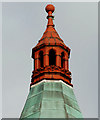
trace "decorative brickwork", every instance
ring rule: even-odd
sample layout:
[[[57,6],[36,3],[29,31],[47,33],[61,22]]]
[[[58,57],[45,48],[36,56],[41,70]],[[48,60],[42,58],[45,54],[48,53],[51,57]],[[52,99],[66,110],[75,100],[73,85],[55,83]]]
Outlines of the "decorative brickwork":
[[[58,66],[52,65],[51,66],[41,67],[38,69],[34,71],[33,72],[32,79],[31,83],[32,81],[31,85],[32,85],[44,79],[51,80],[62,80],[68,84],[72,86],[71,81],[71,76],[70,78],[71,72],[69,70],[65,70],[65,69]]]
[[[61,80],[72,86],[74,86],[71,83],[71,72],[69,70],[69,63],[68,63],[70,55],[70,48],[67,47],[56,31],[54,27],[53,20],[54,16],[51,14],[54,12],[55,8],[53,5],[49,4],[50,5],[47,5],[45,9],[48,14],[47,18],[48,20],[48,22],[47,27],[43,35],[36,46],[32,49],[32,57],[34,60],[34,70],[32,76],[31,85],[32,85],[44,79],[50,80],[52,79],[57,80]]]

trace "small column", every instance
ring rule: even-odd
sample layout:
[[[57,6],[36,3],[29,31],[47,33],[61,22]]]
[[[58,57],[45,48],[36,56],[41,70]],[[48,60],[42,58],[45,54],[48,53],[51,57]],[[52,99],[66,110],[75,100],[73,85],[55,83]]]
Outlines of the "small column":
[[[68,70],[68,66],[69,68],[68,63],[68,55],[65,55],[64,61],[65,65],[65,70]]]
[[[37,69],[41,68],[40,67],[40,60],[41,59],[37,58]]]
[[[40,68],[40,63],[39,56],[39,52],[36,52],[35,55],[34,62],[35,66],[34,64],[35,68],[34,70],[36,70]]]
[[[37,68],[37,61],[38,60],[34,59],[34,65],[35,63],[34,67],[35,66],[34,70],[38,69]]]
[[[44,54],[43,58],[44,56],[44,62],[43,60],[44,64],[44,68],[46,66],[49,66],[49,54]]]
[[[56,55],[56,66],[62,67],[61,66],[61,56],[60,55]]]
[[[67,70],[69,70],[69,60],[67,60]]]
[[[35,68],[34,70],[35,70],[39,69],[40,65],[39,60],[39,58],[35,58],[34,60],[36,60],[34,62],[35,66],[34,64]]]
[[[68,63],[68,59],[65,59],[65,63],[64,61],[65,65],[65,70],[68,70],[69,66]]]

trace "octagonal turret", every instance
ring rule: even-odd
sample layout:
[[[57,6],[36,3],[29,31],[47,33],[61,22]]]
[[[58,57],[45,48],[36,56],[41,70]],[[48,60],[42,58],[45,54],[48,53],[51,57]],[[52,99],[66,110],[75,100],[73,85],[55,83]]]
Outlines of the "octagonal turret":
[[[47,27],[41,38],[38,43],[32,50],[32,57],[34,60],[34,68],[32,77],[31,84],[32,85],[38,82],[39,82],[44,79],[49,80],[61,80],[70,85],[73,86],[71,83],[71,72],[69,70],[69,62],[70,52],[70,48],[65,45],[63,41],[60,37],[55,29],[53,22],[54,15],[53,17],[52,13],[54,12],[55,8],[52,4],[48,4],[45,9],[48,14],[47,18],[48,20]]]

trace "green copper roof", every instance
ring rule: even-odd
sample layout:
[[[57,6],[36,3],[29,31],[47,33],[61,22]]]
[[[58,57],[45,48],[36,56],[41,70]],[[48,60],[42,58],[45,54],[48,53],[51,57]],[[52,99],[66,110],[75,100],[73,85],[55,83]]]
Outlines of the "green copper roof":
[[[75,96],[73,92],[73,88],[72,88],[66,84],[62,82],[48,82],[44,81],[32,87],[30,91],[27,99],[23,110],[20,118],[83,118],[76,100]]]

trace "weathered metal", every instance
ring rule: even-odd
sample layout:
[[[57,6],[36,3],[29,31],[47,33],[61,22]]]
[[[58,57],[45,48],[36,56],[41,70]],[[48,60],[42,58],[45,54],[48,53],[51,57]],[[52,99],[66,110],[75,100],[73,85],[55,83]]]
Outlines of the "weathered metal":
[[[27,99],[23,110],[21,115],[21,119],[24,118],[82,118],[82,113],[81,115],[80,109],[76,100],[73,90],[74,89],[61,81],[56,81],[50,82],[52,81],[43,81],[36,85],[35,85],[31,88]]]

